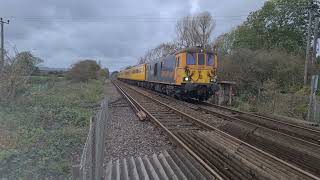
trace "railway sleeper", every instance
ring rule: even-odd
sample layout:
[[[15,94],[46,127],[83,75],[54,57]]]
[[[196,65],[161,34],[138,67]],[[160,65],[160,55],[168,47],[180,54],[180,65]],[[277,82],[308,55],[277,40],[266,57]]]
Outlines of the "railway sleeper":
[[[269,153],[279,157],[284,160],[294,164],[302,168],[305,168],[309,171],[316,175],[320,176],[320,146],[316,144],[311,143],[307,143],[298,139],[293,138],[289,136],[267,129],[258,127],[251,124],[247,124],[243,122],[238,122],[230,121],[223,126],[217,127],[220,129],[228,133],[233,136],[238,138],[254,146],[256,146]],[[264,143],[269,145],[269,146],[263,146],[259,145],[259,142]],[[287,152],[287,154],[281,154],[280,151]],[[289,155],[296,158],[288,158],[287,155]],[[270,148],[268,147],[270,146],[274,146],[278,148]],[[303,163],[299,162],[299,161],[303,160]]]
[[[188,136],[184,140],[189,139],[193,136],[198,140],[198,144],[193,148],[198,149],[205,146],[211,150],[214,150],[223,154],[229,158],[234,159],[233,162],[238,160],[238,163],[242,169],[246,169],[248,174],[253,173],[252,178],[265,179],[263,178],[282,179],[295,179],[298,177],[302,179],[310,179],[309,177],[284,164],[273,159],[245,145],[241,144],[236,148],[235,144],[228,145],[231,141],[223,137],[217,135],[218,133],[210,131],[211,132],[203,132],[183,133]],[[187,144],[190,146],[193,146],[192,142]],[[196,139],[193,143],[197,142]],[[199,145],[202,143],[202,146]]]

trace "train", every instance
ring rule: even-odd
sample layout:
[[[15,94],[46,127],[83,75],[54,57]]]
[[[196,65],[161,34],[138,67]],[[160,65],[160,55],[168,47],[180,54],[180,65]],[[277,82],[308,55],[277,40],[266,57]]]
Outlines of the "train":
[[[219,87],[217,83],[217,55],[214,51],[205,49],[200,47],[190,47],[181,49],[167,56],[160,58],[153,62],[141,64],[128,68],[119,72],[118,79],[125,82],[166,94],[167,95],[181,99],[195,99],[199,101],[207,101],[215,92],[219,90]]]

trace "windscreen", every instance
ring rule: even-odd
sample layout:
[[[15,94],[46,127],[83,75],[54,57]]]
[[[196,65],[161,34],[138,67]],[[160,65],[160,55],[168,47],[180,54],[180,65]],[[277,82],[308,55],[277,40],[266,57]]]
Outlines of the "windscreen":
[[[199,52],[198,57],[198,65],[205,65],[205,55],[201,53],[201,55]]]
[[[195,65],[196,63],[196,54],[194,53],[188,53],[187,56],[187,65]]]
[[[210,65],[214,65],[214,55],[212,54],[207,54],[207,65],[212,66]]]

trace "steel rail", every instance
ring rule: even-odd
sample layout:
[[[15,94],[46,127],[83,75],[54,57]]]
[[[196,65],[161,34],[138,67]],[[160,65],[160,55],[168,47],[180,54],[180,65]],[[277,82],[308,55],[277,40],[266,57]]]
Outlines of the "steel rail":
[[[164,130],[174,141],[184,149],[191,155],[203,166],[213,175],[217,178],[217,179],[222,180],[224,179],[206,163],[193,151],[184,143],[175,135],[168,129],[156,118],[143,107],[134,99],[123,90],[117,83],[113,82],[113,83],[117,88],[122,95],[127,99],[129,103],[134,103],[134,107],[136,104],[140,109],[146,113],[151,120],[152,120]]]
[[[243,114],[250,116],[267,120],[281,124],[282,124],[293,127],[303,129],[307,131],[314,132],[314,133],[318,133],[320,137],[320,129],[318,130],[295,124],[282,121],[272,118],[259,115],[251,113],[241,111],[237,110],[222,106],[209,103],[205,102],[204,104],[208,106],[213,107],[220,109],[226,110],[234,113]]]
[[[126,84],[125,86],[146,97],[152,100],[153,101],[163,105],[170,109],[171,109],[179,114],[192,120],[198,124],[202,125],[202,126],[220,133],[229,138],[241,144],[245,145],[258,152],[264,155],[293,169],[313,179],[318,179],[320,180],[320,178],[300,168],[289,163],[270,154],[245,142],[221,130],[206,123],[202,121],[183,112],[182,112],[175,108],[158,100],[147,95],[142,92],[135,89]],[[176,139],[177,137],[169,131],[169,134],[172,134]],[[148,115],[152,115],[150,113],[146,112]],[[162,124],[158,121],[156,121],[156,122]],[[179,139],[177,140],[182,143]],[[125,84],[123,83],[122,83],[123,85]],[[145,108],[144,111],[146,111]]]
[[[278,133],[282,135],[302,142],[308,144],[319,147],[320,149],[320,145],[310,141],[305,140],[305,139],[294,136],[291,135],[280,131],[278,131],[256,123],[246,121],[239,118],[235,117],[222,113],[217,112],[200,107],[198,107],[202,110],[208,113],[212,114],[216,116],[222,116],[224,118],[228,119],[232,121],[240,121],[245,123],[248,124],[255,126],[258,128],[264,129]]]

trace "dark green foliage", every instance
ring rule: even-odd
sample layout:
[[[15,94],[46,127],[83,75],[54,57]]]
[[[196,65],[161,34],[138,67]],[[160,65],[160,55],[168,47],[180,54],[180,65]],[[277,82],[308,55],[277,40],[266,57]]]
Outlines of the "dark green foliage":
[[[219,72],[218,76],[222,79],[234,80],[237,84],[238,93],[245,94],[254,95],[258,95],[259,91],[263,90],[263,85],[266,81],[271,80],[275,81],[277,89],[281,92],[291,92],[300,88],[303,80],[302,78],[303,70],[303,60],[301,57],[288,54],[284,52],[272,50],[259,50],[255,51],[247,49],[240,49],[232,52],[232,54],[224,56],[219,67]]]
[[[303,73],[307,31],[308,23],[308,8],[313,7],[315,11],[319,10],[319,6],[311,6],[310,0],[268,0],[261,9],[251,13],[245,22],[230,32],[219,37],[216,42],[218,49],[220,64],[218,69],[219,73],[219,78],[225,80],[233,80],[237,82],[236,89],[237,94],[236,103],[245,110],[256,111],[268,111],[268,113],[277,113],[294,117],[305,118],[307,111],[309,90],[306,94],[301,95],[299,92],[303,87]],[[319,66],[315,65],[309,71],[313,74],[318,74]],[[314,27],[312,23],[312,33]]]
[[[109,78],[110,73],[108,68],[103,68],[105,69],[100,69],[99,74],[100,77],[107,79]]]
[[[224,42],[230,45],[223,45],[231,49],[245,48],[254,50],[261,49],[273,49],[284,50],[290,53],[303,55],[305,52],[306,42],[306,29],[308,17],[307,13],[309,5],[309,0],[271,0],[266,2],[260,10],[251,13],[245,22],[233,31],[223,36]]]
[[[85,61],[81,61],[73,65],[70,71],[68,72],[67,77],[67,78],[72,80],[76,82],[84,82],[89,80],[90,79],[98,79],[99,75],[99,72],[101,68],[99,64],[97,64],[97,62],[93,60],[83,60]]]

